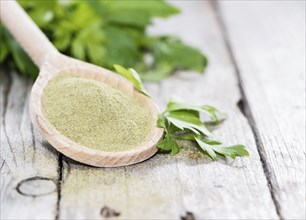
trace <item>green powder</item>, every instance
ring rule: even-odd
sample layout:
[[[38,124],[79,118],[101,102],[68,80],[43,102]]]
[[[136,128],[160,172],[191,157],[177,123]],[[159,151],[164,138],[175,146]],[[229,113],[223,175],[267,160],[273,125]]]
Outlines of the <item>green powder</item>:
[[[73,141],[84,146],[94,149],[104,151],[125,151],[136,147],[146,142],[154,122],[151,112],[141,106],[132,98],[106,84],[94,80],[60,74],[50,81],[44,91],[43,98],[43,105],[46,116],[53,126],[63,135],[69,138]]]

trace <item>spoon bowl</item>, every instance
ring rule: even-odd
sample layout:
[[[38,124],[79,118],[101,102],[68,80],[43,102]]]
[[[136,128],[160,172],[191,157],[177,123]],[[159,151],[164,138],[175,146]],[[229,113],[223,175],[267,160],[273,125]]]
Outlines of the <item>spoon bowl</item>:
[[[30,111],[30,117],[32,122],[46,140],[56,149],[68,157],[80,162],[94,166],[103,167],[113,167],[129,165],[140,162],[149,158],[157,152],[156,144],[163,135],[163,129],[159,128],[155,125],[152,128],[146,143],[127,151],[113,152],[108,152],[92,149],[81,145],[62,135],[49,121],[46,116],[42,102],[43,93],[49,81],[59,74],[64,73],[73,76],[77,76],[105,83],[133,98],[142,106],[152,113],[154,121],[157,120],[159,111],[153,100],[137,91],[129,81],[119,75],[114,73],[109,70],[75,59],[71,58],[59,53],[18,4],[16,1],[1,1],[1,20],[8,29],[25,50],[40,69],[40,72],[32,88],[29,105]]]

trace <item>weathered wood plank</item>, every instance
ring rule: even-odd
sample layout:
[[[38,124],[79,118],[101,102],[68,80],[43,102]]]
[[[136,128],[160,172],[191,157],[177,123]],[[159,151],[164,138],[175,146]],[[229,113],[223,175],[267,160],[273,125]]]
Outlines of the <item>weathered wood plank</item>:
[[[274,195],[274,199],[281,217],[287,219],[305,219],[305,186],[305,56],[305,1],[289,1],[275,2],[271,1],[233,2],[221,1],[220,6],[233,54],[237,63],[241,80],[241,85],[245,95],[249,109],[248,117],[255,122],[253,129],[258,139],[258,146],[267,171],[266,175],[272,185],[271,189]]]
[[[42,141],[41,136],[33,129],[29,118],[28,107],[28,101],[30,90],[32,86],[32,81],[23,79],[15,73],[8,73],[1,70],[1,158],[2,162],[1,169],[1,219],[54,219],[56,214],[57,204],[57,184],[58,176],[57,169],[58,165],[57,154],[51,149],[49,145]]]
[[[234,69],[226,49],[220,28],[213,9],[209,2],[203,1],[176,1],[172,3],[182,8],[183,14],[166,21],[156,22],[156,26],[149,32],[154,33],[169,33],[181,36],[186,41],[207,53],[210,59],[210,66],[205,76],[192,73],[188,74],[178,74],[160,84],[146,84],[149,91],[163,109],[170,95],[177,95],[191,102],[209,103],[219,107],[229,114],[229,120],[214,134],[230,144],[240,142],[247,145],[251,154],[250,158],[239,158],[234,162],[228,160],[216,162],[195,153],[193,146],[187,143],[182,143],[184,147],[178,156],[172,157],[168,155],[158,154],[149,160],[139,164],[123,168],[101,169],[84,166],[68,160],[64,164],[64,170],[63,181],[61,186],[60,219],[99,219],[107,214],[104,209],[101,217],[100,212],[102,207],[107,206],[121,213],[117,218],[126,219],[177,219],[185,215],[187,211],[192,212],[197,219],[257,219],[261,218],[272,219],[278,218],[267,184],[251,129],[246,119],[236,105],[241,98]]]

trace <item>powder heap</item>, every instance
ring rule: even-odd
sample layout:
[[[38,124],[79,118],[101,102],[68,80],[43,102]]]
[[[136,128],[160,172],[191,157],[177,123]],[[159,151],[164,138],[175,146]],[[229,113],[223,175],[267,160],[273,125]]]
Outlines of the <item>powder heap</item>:
[[[93,149],[105,151],[123,151],[131,149],[146,142],[150,132],[154,123],[152,115],[148,110],[141,106],[132,98],[104,83],[89,79],[61,74],[50,81],[44,91],[42,103],[46,116],[52,125],[63,135],[69,138],[73,141],[79,144]]]

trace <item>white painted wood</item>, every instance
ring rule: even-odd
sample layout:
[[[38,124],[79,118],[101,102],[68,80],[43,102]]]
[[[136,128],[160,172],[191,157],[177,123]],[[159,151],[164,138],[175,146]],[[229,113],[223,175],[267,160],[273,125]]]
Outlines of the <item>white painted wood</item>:
[[[29,94],[32,86],[32,81],[24,79],[14,73],[9,73],[3,70],[1,70],[1,139],[1,211],[1,219],[54,219],[56,214],[57,202],[57,189],[58,171],[57,173],[58,164],[57,155],[54,150],[50,150],[50,146],[43,141],[37,131],[32,132],[32,126],[29,118],[28,105]],[[10,74],[11,80],[7,79]],[[19,193],[17,189],[21,189]]]
[[[270,173],[267,174],[271,180],[276,201],[279,205],[280,215],[286,219],[306,219],[305,202],[305,85],[305,1],[284,1],[280,2],[270,1],[249,1],[245,2],[239,1],[234,2],[220,1],[221,10],[229,36],[229,41],[236,59],[242,80],[242,85],[258,130],[257,134],[262,143],[262,153]]]
[[[86,167],[71,161],[65,162],[60,205],[60,219],[101,219],[100,211],[102,207],[107,206],[116,210],[121,213],[118,219],[178,219],[189,211],[193,213],[196,219],[277,219],[276,209],[271,198],[252,132],[246,119],[236,106],[241,97],[239,93],[238,84],[233,66],[229,58],[215,13],[210,3],[206,1],[177,1],[171,2],[182,9],[182,14],[174,18],[160,22],[156,21],[156,26],[149,31],[153,33],[168,33],[180,36],[187,42],[199,48],[208,55],[210,64],[206,75],[200,75],[193,73],[181,73],[172,77],[160,84],[151,83],[146,85],[149,91],[161,107],[163,109],[170,96],[177,95],[189,101],[215,105],[229,114],[229,120],[219,129],[214,134],[227,143],[244,143],[252,155],[248,158],[239,158],[234,162],[230,160],[212,162],[207,156],[196,159],[189,158],[196,152],[190,144],[184,142],[180,154],[174,157],[167,155],[159,154],[142,163],[124,168],[101,169]]]

